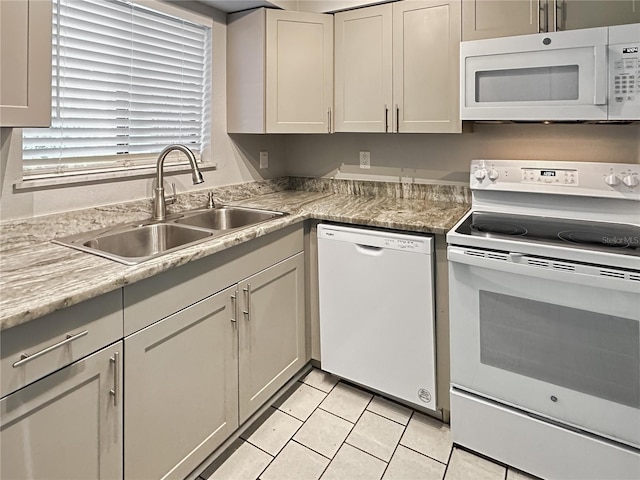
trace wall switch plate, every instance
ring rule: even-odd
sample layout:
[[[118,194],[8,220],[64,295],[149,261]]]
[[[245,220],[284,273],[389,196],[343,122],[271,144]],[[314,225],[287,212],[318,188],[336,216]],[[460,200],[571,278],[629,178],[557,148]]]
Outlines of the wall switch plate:
[[[267,169],[268,167],[268,151],[260,151],[259,158],[260,165],[260,169]]]
[[[360,169],[369,169],[371,168],[370,159],[370,152],[368,151],[360,151],[359,154]]]

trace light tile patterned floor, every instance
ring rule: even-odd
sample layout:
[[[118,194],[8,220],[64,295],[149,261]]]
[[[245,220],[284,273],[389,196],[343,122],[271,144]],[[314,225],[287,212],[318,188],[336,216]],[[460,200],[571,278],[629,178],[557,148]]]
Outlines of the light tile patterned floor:
[[[314,369],[286,395],[271,408],[201,476],[202,480],[403,480],[531,480],[531,477],[452,446],[448,425],[409,408],[343,382],[320,370]]]

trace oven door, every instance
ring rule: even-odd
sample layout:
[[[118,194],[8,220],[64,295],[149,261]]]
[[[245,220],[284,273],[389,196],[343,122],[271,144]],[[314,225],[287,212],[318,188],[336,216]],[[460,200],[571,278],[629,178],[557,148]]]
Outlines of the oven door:
[[[566,121],[583,120],[607,120],[608,63],[607,56],[607,28],[592,29],[481,40],[461,43],[461,119],[466,120]]]
[[[454,386],[553,420],[640,448],[640,273],[528,256],[463,247],[449,246],[448,253],[450,272],[451,381]]]

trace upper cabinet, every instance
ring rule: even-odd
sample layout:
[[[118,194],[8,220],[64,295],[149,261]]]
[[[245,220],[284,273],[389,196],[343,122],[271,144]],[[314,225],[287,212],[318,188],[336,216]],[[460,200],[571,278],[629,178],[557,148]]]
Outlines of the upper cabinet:
[[[536,33],[615,25],[640,22],[640,0],[462,0],[462,39],[466,41],[487,38]]]
[[[0,5],[0,127],[48,127],[51,121],[51,73],[52,3],[47,0],[1,0]]]
[[[640,0],[555,0],[556,15],[555,18],[555,30],[567,30],[636,23],[640,23]]]
[[[462,40],[467,41],[488,38],[537,33],[540,31],[540,3],[545,4],[545,0],[462,0]]]
[[[232,133],[327,133],[331,131],[333,96],[333,15],[259,9],[252,11],[229,15],[227,30],[227,132]]]
[[[411,0],[335,14],[336,117],[334,130],[342,132],[448,133],[459,133],[461,129],[458,92],[459,74],[460,7],[459,1],[437,0]]]

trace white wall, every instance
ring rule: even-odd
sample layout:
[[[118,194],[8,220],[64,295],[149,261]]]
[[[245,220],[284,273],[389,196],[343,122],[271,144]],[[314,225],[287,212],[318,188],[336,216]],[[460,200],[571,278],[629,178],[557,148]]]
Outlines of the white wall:
[[[205,184],[192,186],[190,173],[175,175],[168,174],[164,177],[170,182],[175,182],[178,193],[186,191],[276,177],[285,174],[284,143],[282,136],[226,135],[226,36],[226,14],[202,5],[190,4],[190,8],[213,17],[213,60],[214,70],[212,78],[212,161],[217,163],[217,169],[203,172]],[[90,184],[80,184],[16,191],[13,184],[21,180],[21,129],[2,128],[0,134],[0,220],[34,217],[46,214],[151,197],[154,177],[106,181]],[[267,150],[269,154],[269,169],[259,170],[259,150]],[[179,6],[192,2],[179,2]]]
[[[474,124],[472,133],[454,134],[369,134],[339,133],[331,135],[298,135],[286,137],[286,172],[291,175],[300,176],[370,179],[420,181],[427,179],[468,183],[469,162],[473,159],[527,159],[635,163],[640,163],[640,125],[545,125],[516,124],[496,125]],[[359,153],[362,149],[371,152],[371,170],[359,169]]]

